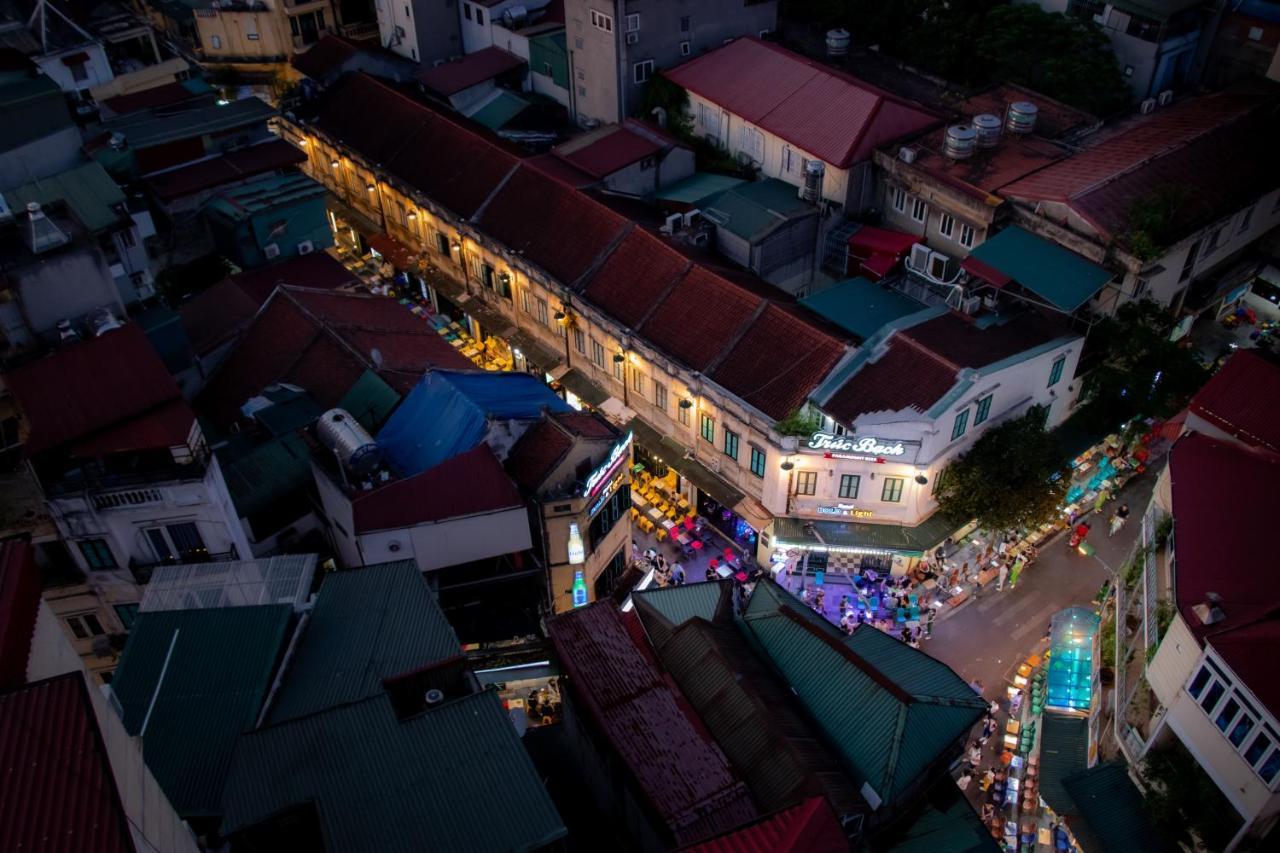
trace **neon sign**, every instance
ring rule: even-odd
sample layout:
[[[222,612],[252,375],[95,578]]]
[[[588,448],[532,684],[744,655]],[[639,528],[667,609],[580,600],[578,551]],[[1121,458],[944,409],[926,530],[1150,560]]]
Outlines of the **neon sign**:
[[[629,455],[633,434],[629,431],[625,438],[612,449],[607,460],[589,475],[584,486],[583,497],[593,497],[611,477],[614,472],[629,459]]]
[[[588,592],[583,572],[580,570],[574,572],[572,590],[573,607],[578,607],[585,606],[588,602]]]
[[[569,533],[567,546],[568,562],[575,565],[585,563],[585,552],[584,543],[577,523],[571,522],[569,525]]]
[[[871,436],[856,438],[845,436],[839,436],[819,431],[812,434],[806,446],[810,450],[861,454],[872,457],[893,456],[903,456],[907,450],[901,441],[893,441],[881,444],[881,440]]]
[[[855,518],[871,518],[875,514],[870,510],[860,509],[852,505],[840,504],[835,506],[827,505],[823,505],[816,507],[817,514],[830,515],[848,516]]]

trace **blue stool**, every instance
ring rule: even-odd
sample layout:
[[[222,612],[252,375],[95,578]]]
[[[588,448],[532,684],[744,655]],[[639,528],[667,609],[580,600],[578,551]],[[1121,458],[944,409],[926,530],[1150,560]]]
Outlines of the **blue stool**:
[[[880,603],[879,597],[872,595],[869,600],[869,610],[873,613],[878,612]]]
[[[918,604],[919,599],[917,594],[912,593],[908,595],[908,600],[909,604],[912,608],[916,608]]]
[[[895,620],[897,623],[901,624],[906,622],[906,608],[899,607],[896,611],[896,615]]]
[[[909,620],[918,622],[920,617],[920,608],[913,603],[909,610]]]

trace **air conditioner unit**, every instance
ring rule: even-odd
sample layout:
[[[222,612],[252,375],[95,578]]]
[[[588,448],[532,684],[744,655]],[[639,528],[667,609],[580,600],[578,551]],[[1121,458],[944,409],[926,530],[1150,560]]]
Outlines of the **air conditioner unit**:
[[[994,309],[998,303],[998,297],[994,294],[988,294],[982,298],[984,306],[990,309]]]
[[[1149,114],[1154,111],[1157,105],[1157,101],[1151,97],[1142,101],[1140,105],[1140,112],[1143,114]]]
[[[626,45],[633,45],[638,44],[639,40],[639,33],[631,32],[633,33],[626,33]]]
[[[708,232],[703,232],[696,235],[693,240],[693,244],[696,246],[704,247],[708,245],[710,236]]]
[[[916,149],[906,146],[904,146],[899,149],[898,158],[903,162],[910,164],[915,162],[917,154]]]
[[[267,259],[274,259],[279,257],[280,251],[278,244],[273,243],[265,245],[264,249],[264,254]]]
[[[1172,102],[1174,95],[1173,90],[1165,90],[1158,94],[1158,106],[1167,106]]]
[[[661,230],[665,233],[669,234],[673,234],[679,231],[683,223],[684,218],[682,214],[678,213],[666,217],[664,224]]]
[[[314,241],[307,240],[297,243],[297,250],[300,255],[304,255],[312,253],[315,249],[313,242]]]
[[[939,281],[945,281],[947,278],[947,268],[948,264],[951,259],[947,256],[937,252],[930,252],[929,259],[928,272],[929,276]]]
[[[982,299],[976,296],[972,296],[964,299],[962,303],[962,310],[964,314],[973,315],[978,311],[982,303]]]
[[[683,224],[686,228],[694,226],[703,218],[700,209],[694,209],[683,214]]]
[[[928,246],[923,244],[914,244],[911,249],[911,253],[909,257],[909,265],[912,269],[920,272],[924,272],[928,269],[929,257],[931,252]]]

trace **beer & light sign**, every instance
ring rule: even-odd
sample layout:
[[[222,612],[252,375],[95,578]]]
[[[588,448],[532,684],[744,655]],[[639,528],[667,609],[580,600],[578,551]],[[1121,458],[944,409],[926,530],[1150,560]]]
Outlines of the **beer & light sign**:
[[[885,457],[898,457],[906,454],[906,449],[902,441],[884,440],[871,436],[839,436],[818,430],[812,434],[805,446],[807,450],[835,454],[849,454],[856,458],[874,459]]]
[[[860,509],[855,506],[846,504],[839,504],[837,505],[821,505],[816,508],[817,513],[823,515],[832,515],[863,519],[871,518],[875,514],[870,510]]]

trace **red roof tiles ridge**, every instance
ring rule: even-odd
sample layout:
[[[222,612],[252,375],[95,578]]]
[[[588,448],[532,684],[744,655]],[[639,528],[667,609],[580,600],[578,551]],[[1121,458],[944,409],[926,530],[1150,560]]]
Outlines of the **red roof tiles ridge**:
[[[702,372],[708,375],[713,374],[734,349],[741,340],[761,316],[773,303],[768,299],[761,299],[753,312],[740,326],[726,344],[723,350],[707,364]]]
[[[958,373],[963,367],[947,359],[929,347],[927,343],[913,337],[909,334],[910,328],[898,330],[890,340],[896,338],[931,358],[940,364]]]
[[[503,177],[496,183],[491,191],[480,204],[470,218],[462,217],[463,221],[480,221],[490,204],[501,192],[513,177],[521,166],[521,162],[517,161]]]

